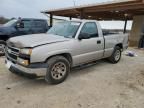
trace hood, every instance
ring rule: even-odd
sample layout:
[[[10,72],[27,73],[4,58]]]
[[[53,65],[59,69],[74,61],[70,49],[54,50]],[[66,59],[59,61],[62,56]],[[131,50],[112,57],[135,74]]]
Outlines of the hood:
[[[5,34],[9,33],[9,32],[11,29],[11,27],[6,27],[2,25],[0,27],[0,33]]]
[[[7,30],[5,29],[10,28],[10,26],[6,26],[0,25],[0,30]]]
[[[34,47],[47,44],[51,44],[53,43],[67,41],[71,39],[67,38],[61,36],[49,34],[33,34],[31,35],[25,35],[12,38],[10,38],[7,42],[8,45],[11,46],[19,48],[30,47]]]

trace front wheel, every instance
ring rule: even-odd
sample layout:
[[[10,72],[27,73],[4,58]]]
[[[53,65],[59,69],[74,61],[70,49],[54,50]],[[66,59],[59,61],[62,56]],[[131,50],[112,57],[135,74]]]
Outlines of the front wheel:
[[[4,56],[5,55],[4,51],[5,47],[5,42],[1,41],[3,42],[0,42],[0,56]]]
[[[63,82],[67,77],[70,71],[70,64],[69,62],[65,57],[61,56],[57,56],[50,58],[47,63],[48,65],[47,72],[45,78],[46,81],[51,84],[58,84]]]
[[[114,64],[119,62],[121,58],[121,48],[118,46],[116,46],[112,55],[110,55],[112,56],[108,58],[110,62],[114,63]]]

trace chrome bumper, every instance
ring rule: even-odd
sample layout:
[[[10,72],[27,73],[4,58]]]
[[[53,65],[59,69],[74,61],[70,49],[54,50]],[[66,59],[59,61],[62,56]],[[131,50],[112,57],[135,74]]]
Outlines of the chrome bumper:
[[[44,68],[27,68],[17,64],[15,64],[10,61],[6,59],[5,62],[7,68],[11,71],[12,70],[17,71],[17,74],[19,72],[29,74],[33,74],[37,76],[45,76],[46,74],[46,70],[48,69]]]

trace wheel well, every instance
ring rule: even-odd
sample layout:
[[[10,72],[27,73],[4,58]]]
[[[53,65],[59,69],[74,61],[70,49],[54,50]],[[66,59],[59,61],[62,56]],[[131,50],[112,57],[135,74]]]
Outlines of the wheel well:
[[[8,40],[9,36],[7,35],[1,35],[0,41],[3,41],[4,42]]]
[[[120,44],[115,45],[121,48],[122,50],[123,48],[123,47],[122,43],[118,43]]]
[[[59,54],[53,55],[47,58],[45,62],[46,62],[51,58],[55,56],[62,56],[65,57],[69,62],[71,67],[73,63],[71,54],[67,53],[61,53],[63,54]]]

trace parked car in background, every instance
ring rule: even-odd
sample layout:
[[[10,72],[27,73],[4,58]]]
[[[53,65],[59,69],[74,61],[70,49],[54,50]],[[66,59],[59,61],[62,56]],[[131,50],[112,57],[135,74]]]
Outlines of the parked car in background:
[[[0,55],[4,55],[4,51],[3,48],[4,48],[6,43],[5,43],[9,38],[22,35],[34,34],[41,33],[45,33],[47,32],[49,28],[48,24],[46,20],[40,19],[24,18],[20,18],[22,19],[15,19],[11,20],[7,23],[3,25],[0,26]]]
[[[71,68],[79,65],[105,58],[107,58],[113,63],[118,63],[121,58],[121,52],[128,47],[128,34],[124,34],[110,33],[111,34],[106,33],[106,35],[103,33],[101,28],[98,22],[93,20],[79,20],[77,21],[68,21],[62,22],[52,27],[47,33],[48,34],[36,34],[12,38],[7,41],[6,52],[6,65],[10,71],[17,71],[21,73],[25,72],[31,74],[41,75],[41,72],[45,77],[46,81],[53,84],[57,84],[62,82],[66,79]]]

